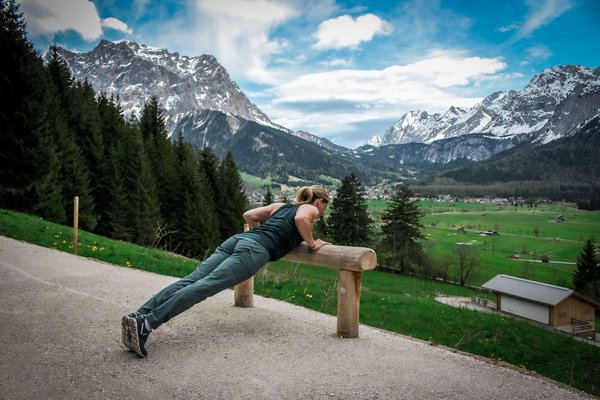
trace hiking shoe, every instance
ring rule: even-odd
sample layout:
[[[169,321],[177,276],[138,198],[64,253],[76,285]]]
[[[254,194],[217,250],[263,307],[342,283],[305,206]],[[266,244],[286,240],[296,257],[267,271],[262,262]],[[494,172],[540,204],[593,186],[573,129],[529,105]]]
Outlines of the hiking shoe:
[[[132,351],[134,351],[131,346],[131,335],[129,329],[128,320],[128,316],[123,316],[122,319],[121,324],[122,340],[122,344],[127,348]]]
[[[128,321],[128,318],[135,318],[140,315],[137,311],[128,314],[122,318],[121,328],[122,334],[122,344],[131,351],[135,351],[132,344],[131,334]]]
[[[150,333],[145,324],[146,318],[144,315],[139,315],[135,317],[126,316],[127,320],[128,330],[131,336],[130,344],[129,348],[136,352],[141,358],[147,356],[147,352],[145,348],[145,344]]]

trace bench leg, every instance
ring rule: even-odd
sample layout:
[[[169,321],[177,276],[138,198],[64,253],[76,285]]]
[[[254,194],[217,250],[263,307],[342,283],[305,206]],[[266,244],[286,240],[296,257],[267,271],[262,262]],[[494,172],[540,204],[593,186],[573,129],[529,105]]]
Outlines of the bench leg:
[[[359,311],[362,277],[362,273],[353,271],[344,270],[340,270],[338,290],[337,328],[337,334],[342,337],[347,338],[357,338],[359,335],[358,329],[359,323]]]
[[[253,297],[254,277],[250,277],[250,278],[242,282],[235,286],[234,291],[234,305],[238,307],[251,308],[253,307]]]

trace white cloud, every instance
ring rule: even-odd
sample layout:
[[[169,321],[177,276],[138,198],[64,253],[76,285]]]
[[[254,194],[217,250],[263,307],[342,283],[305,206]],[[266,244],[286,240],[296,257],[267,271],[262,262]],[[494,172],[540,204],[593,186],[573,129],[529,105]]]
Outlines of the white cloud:
[[[531,47],[527,49],[526,48],[526,52],[530,58],[536,59],[538,60],[542,59],[543,60],[550,58],[553,54],[552,50],[548,47],[543,45],[542,45]]]
[[[128,27],[128,25],[121,21],[115,18],[111,17],[104,19],[101,22],[103,27],[105,27],[121,31],[125,33],[132,34],[132,30]]]
[[[552,23],[557,18],[574,6],[573,0],[529,0],[528,3],[530,11],[524,22],[513,40],[516,40],[524,38],[530,35],[541,27]]]
[[[84,40],[93,40],[98,38],[102,33],[101,21],[96,8],[93,2],[86,0],[21,0],[21,10],[24,14],[27,24],[28,30],[31,35],[50,36],[58,32],[62,32],[70,30],[75,30]]]
[[[317,49],[332,49],[358,46],[360,43],[372,40],[375,35],[387,35],[391,33],[392,29],[390,24],[373,14],[366,14],[353,19],[350,15],[345,15],[322,22],[314,36],[317,41],[313,47]]]
[[[304,75],[276,87],[275,92],[278,98],[275,102],[297,102],[338,100],[370,103],[393,104],[411,99],[419,101],[424,100],[435,102],[435,98],[447,98],[448,96],[444,89],[456,86],[463,86],[507,68],[506,64],[501,60],[496,58],[463,57],[458,53],[436,51],[427,58],[404,66],[393,66],[380,70],[340,70]]]
[[[353,65],[353,60],[349,59],[336,58],[336,59],[325,60],[320,62],[320,66],[321,65],[328,67],[332,67],[334,68],[341,67],[349,67]]]
[[[270,24],[285,20],[289,15],[290,11],[289,7],[275,1],[263,0],[256,0],[252,1],[246,0],[230,0],[226,1],[218,0],[198,0],[197,3],[202,10],[220,15],[224,15],[237,20],[254,21],[254,22]]]
[[[338,137],[346,131],[356,131],[358,124],[387,119],[391,121],[396,120],[406,111],[420,109],[424,109],[430,112],[443,112],[450,106],[470,107],[481,101],[481,97],[473,97],[460,94],[460,88],[477,86],[479,82],[494,80],[508,66],[500,58],[468,57],[457,51],[433,51],[426,58],[407,65],[396,65],[380,70],[366,70],[348,69],[303,75],[273,88],[274,99],[267,105],[260,105],[275,122],[291,129],[301,129],[327,137]],[[511,75],[504,75],[505,78],[511,78]]]
[[[84,40],[91,41],[99,38],[102,34],[104,27],[121,31],[130,34],[132,33],[131,29],[123,22],[113,17],[101,19],[93,2],[86,0],[22,0],[20,6],[26,20],[29,33],[33,36],[44,36],[51,37],[57,33],[73,30],[79,34]]]
[[[290,1],[262,0],[253,1],[249,0],[190,0],[187,8],[180,9],[177,14],[171,16],[158,26],[155,21],[137,30],[151,45],[165,47],[191,56],[203,54],[213,54],[234,78],[238,80],[243,78],[262,83],[271,83],[275,77],[266,69],[273,56],[281,53],[289,47],[289,43],[284,39],[271,39],[270,34],[273,29],[296,15],[297,9]],[[290,62],[297,62],[299,58]]]
[[[515,30],[519,28],[518,25],[514,24],[509,24],[511,25],[505,25],[498,28],[497,31],[502,32],[502,33]]]

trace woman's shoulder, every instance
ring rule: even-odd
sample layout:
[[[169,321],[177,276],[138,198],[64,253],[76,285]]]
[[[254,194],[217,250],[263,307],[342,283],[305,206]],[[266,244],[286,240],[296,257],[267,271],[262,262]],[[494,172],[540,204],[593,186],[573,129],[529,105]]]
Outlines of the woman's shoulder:
[[[283,207],[288,205],[288,203],[272,203],[271,205],[270,203],[271,211],[271,215],[272,215],[278,211]]]

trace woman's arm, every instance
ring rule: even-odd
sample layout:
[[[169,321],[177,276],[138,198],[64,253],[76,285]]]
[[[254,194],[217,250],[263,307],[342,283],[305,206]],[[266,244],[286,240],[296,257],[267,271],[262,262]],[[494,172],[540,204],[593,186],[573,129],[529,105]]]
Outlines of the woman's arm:
[[[244,219],[251,229],[257,228],[262,223],[269,219],[272,214],[286,203],[273,203],[269,205],[248,210],[243,215]]]
[[[298,210],[295,216],[295,224],[300,234],[305,242],[312,251],[316,251],[323,246],[331,243],[318,239],[316,241],[313,237],[311,224],[315,220],[320,217],[319,209],[311,204],[303,204]]]

